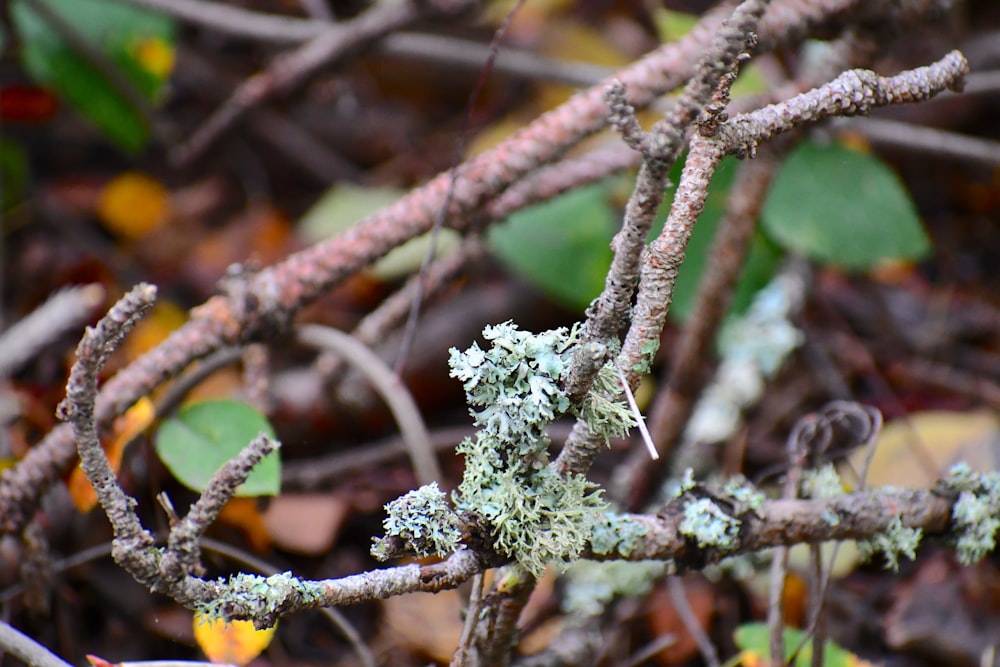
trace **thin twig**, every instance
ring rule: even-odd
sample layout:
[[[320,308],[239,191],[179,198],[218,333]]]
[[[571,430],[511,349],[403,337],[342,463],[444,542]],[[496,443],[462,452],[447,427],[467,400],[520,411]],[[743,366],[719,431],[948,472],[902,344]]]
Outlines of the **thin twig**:
[[[96,308],[104,301],[105,291],[99,283],[57,291],[42,305],[4,331],[0,337],[0,378],[7,376],[32,359],[43,348],[70,330],[83,325],[94,316]]]
[[[8,651],[28,665],[35,667],[71,667],[70,663],[64,661],[46,648],[8,624],[0,620],[0,647]]]
[[[386,402],[396,420],[408,449],[416,476],[422,485],[437,481],[442,481],[444,477],[435,455],[428,432],[413,397],[395,373],[373,352],[348,334],[332,328],[316,325],[304,325],[298,332],[298,339],[305,344],[335,351],[339,355],[349,360],[369,381]]]
[[[477,574],[472,578],[470,596],[466,611],[466,615],[456,652],[451,663],[451,667],[467,667],[467,656],[482,612],[483,596],[483,574]]]
[[[972,162],[995,168],[1000,166],[1000,141],[966,135],[939,129],[919,126],[909,123],[879,118],[858,118],[845,124],[848,129],[858,132],[871,141],[876,146],[896,148],[940,158],[965,162]]]
[[[720,667],[720,661],[714,645],[696,618],[688,600],[682,580],[678,577],[672,576],[667,578],[668,589],[673,605],[686,629],[694,640],[705,663],[709,667]]]

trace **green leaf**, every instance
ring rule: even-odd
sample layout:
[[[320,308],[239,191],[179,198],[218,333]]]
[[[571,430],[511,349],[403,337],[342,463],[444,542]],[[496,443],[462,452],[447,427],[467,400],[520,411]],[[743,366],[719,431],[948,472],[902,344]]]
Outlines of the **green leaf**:
[[[491,229],[489,240],[495,252],[509,269],[545,292],[554,299],[571,307],[583,309],[601,292],[612,255],[609,244],[613,236],[618,215],[608,201],[607,186],[596,184],[569,192],[549,201],[515,213],[503,224]]]
[[[28,162],[23,151],[19,145],[4,138],[0,138],[0,182],[3,186],[0,190],[0,211],[5,212],[24,199],[29,172],[28,167]]]
[[[851,150],[838,144],[824,145],[804,142],[784,163],[769,194],[762,213],[762,224],[770,236],[783,247],[818,261],[853,270],[869,269],[886,260],[915,260],[923,257],[931,250],[930,242],[922,227],[913,202],[894,172],[874,156]]]
[[[224,463],[237,455],[254,438],[262,432],[274,439],[273,428],[264,416],[247,404],[231,400],[209,400],[188,405],[182,408],[176,416],[163,421],[155,437],[156,451],[161,460],[180,482],[193,490],[202,492],[213,475]],[[247,497],[278,494],[280,487],[280,460],[276,451],[262,460],[253,470],[245,483],[239,489],[235,495]]]
[[[22,45],[21,58],[26,69],[35,81],[56,91],[99,128],[119,147],[130,152],[139,151],[148,140],[150,130],[141,114],[108,83],[105,77],[64,40],[46,21],[22,1],[12,4],[12,14]],[[139,8],[106,0],[40,0],[118,67],[122,75],[153,103],[159,101],[172,64],[175,25],[171,19]]]
[[[726,158],[713,175],[704,208],[693,229],[676,284],[669,315],[679,321],[685,321],[690,316],[698,289],[719,223],[724,213],[738,162],[735,158]],[[738,281],[731,309],[735,313],[741,313],[748,307],[757,291],[767,284],[777,268],[782,254],[779,248],[758,231],[754,236]],[[668,195],[650,235],[652,239],[660,233],[673,200],[673,190]],[[684,161],[677,161],[670,175],[671,182],[678,183]]]
[[[761,664],[770,664],[770,627],[765,623],[751,623],[739,627],[734,634],[734,640],[740,651],[752,653]],[[824,666],[829,667],[855,667],[860,664],[856,656],[828,640],[824,647]],[[803,631],[792,628],[784,628],[783,635],[786,662],[802,642],[804,635]],[[794,667],[810,667],[813,649],[811,638],[798,653],[794,663]]]
[[[395,188],[381,187],[364,187],[348,184],[337,184],[327,190],[298,223],[298,230],[308,242],[314,243],[345,231],[366,216],[394,203],[403,196],[404,191]],[[418,270],[429,248],[430,234],[424,234],[394,249],[373,265],[372,270],[375,276],[386,281],[400,278]],[[436,256],[440,256],[459,244],[459,237],[452,229],[441,229],[436,244]]]

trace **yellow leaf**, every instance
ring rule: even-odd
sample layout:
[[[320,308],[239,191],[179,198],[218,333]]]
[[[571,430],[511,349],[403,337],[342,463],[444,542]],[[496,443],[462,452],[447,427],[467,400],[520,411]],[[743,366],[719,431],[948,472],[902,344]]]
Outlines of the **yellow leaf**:
[[[991,411],[928,411],[912,414],[887,424],[878,436],[875,453],[869,470],[868,483],[872,486],[887,486],[929,488],[956,463],[964,460],[974,470],[984,472],[997,468],[998,463],[993,453],[993,444],[1000,435],[1000,418]],[[867,452],[863,449],[859,449],[850,458],[851,465],[859,472]]]
[[[152,423],[155,416],[155,408],[149,397],[142,397],[124,414],[115,421],[112,438],[104,445],[105,452],[113,471],[119,471],[125,447]],[[77,466],[72,472],[67,484],[70,495],[78,510],[82,513],[89,512],[97,503],[96,493],[81,468]]]
[[[173,70],[175,63],[175,52],[171,44],[158,37],[148,37],[137,40],[132,47],[132,55],[142,66],[145,70],[161,80],[166,79]]]
[[[167,301],[161,301],[156,304],[148,315],[138,322],[125,340],[123,345],[124,355],[131,361],[159,345],[167,336],[186,322],[188,313],[175,304]]]
[[[211,621],[196,614],[194,621],[194,636],[199,646],[211,662],[243,666],[249,663],[268,647],[273,637],[276,627],[256,631],[251,621],[238,621],[226,622],[216,619]]]
[[[101,192],[98,204],[97,215],[106,228],[119,235],[132,240],[143,238],[156,229],[167,219],[169,211],[169,195],[165,187],[158,181],[144,174],[133,172],[125,172],[110,181]]]

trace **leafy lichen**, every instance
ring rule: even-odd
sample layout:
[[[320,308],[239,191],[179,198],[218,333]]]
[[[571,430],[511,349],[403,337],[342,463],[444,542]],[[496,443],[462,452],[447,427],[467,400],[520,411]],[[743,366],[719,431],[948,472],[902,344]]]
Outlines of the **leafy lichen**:
[[[695,540],[700,548],[713,548],[730,549],[735,546],[741,524],[740,520],[725,513],[716,503],[709,499],[703,498],[687,503],[684,508],[684,517],[679,526],[679,530],[682,534]]]
[[[567,572],[567,584],[561,605],[564,612],[574,616],[594,617],[601,614],[606,606],[617,596],[627,596],[636,597],[644,595],[650,591],[657,580],[666,573],[668,564],[661,561],[618,561],[600,562],[581,560],[572,564]]]
[[[641,543],[642,538],[649,532],[647,526],[632,517],[606,512],[601,519],[594,524],[591,539],[591,548],[594,553],[600,555],[616,554],[627,559]]]
[[[381,560],[386,560],[398,554],[397,542],[402,542],[402,550],[420,556],[438,555],[443,556],[453,551],[461,540],[461,522],[448,503],[447,497],[438,487],[435,482],[408,493],[385,505],[387,515],[383,522],[385,537],[375,540],[371,550],[372,555]]]
[[[922,537],[922,530],[918,528],[911,528],[903,525],[901,518],[897,516],[885,531],[868,539],[858,541],[859,552],[865,560],[869,559],[877,553],[881,553],[885,560],[886,568],[894,571],[898,570],[900,556],[904,555],[912,561],[915,557],[917,548]]]
[[[961,563],[968,565],[980,560],[996,548],[996,537],[1000,524],[1000,473],[979,474],[971,470],[967,464],[961,463],[953,467],[944,483],[946,488],[959,493],[952,510],[952,517],[955,527],[959,534],[956,544],[957,555]]]
[[[285,572],[266,577],[242,573],[216,581],[217,595],[208,602],[202,604],[195,611],[207,621],[220,620],[228,621],[237,618],[252,619],[257,630],[272,627],[288,609],[308,605],[324,596],[324,589],[321,585],[299,579],[290,572]]]
[[[844,491],[843,483],[833,463],[828,463],[818,468],[808,470],[804,473],[801,488],[802,495],[806,498],[830,498],[843,495]]]
[[[462,381],[478,432],[459,446],[458,451],[466,456],[466,471],[455,497],[457,507],[477,513],[491,526],[496,548],[537,576],[549,562],[569,562],[580,554],[606,507],[598,488],[581,475],[559,476],[549,467],[547,425],[564,413],[580,413],[594,432],[608,438],[623,434],[632,423],[628,409],[597,394],[616,395],[610,390],[614,369],[609,365],[600,371],[595,387],[579,406],[572,405],[560,386],[571,364],[573,345],[578,342],[577,332],[563,328],[535,334],[518,330],[511,322],[484,328],[484,338],[492,344],[485,350],[475,344],[463,352],[452,348],[450,355],[451,375]]]

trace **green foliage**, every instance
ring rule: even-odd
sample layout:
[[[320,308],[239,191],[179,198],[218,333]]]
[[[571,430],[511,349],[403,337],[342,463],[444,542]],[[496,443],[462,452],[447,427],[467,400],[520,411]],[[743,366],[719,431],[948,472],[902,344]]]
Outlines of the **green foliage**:
[[[657,580],[666,573],[667,563],[660,561],[615,561],[601,562],[585,560],[579,560],[570,565],[566,573],[567,586],[561,604],[563,612],[575,616],[596,616],[601,614],[606,606],[617,596],[639,597],[649,592]]]
[[[734,640],[741,653],[737,658],[742,660],[739,664],[771,664],[770,643],[770,627],[765,623],[751,623],[739,627],[734,634]],[[811,667],[813,656],[813,641],[809,639],[803,643],[806,634],[801,630],[786,627],[782,632],[785,650],[785,664],[789,663],[795,650],[802,647],[791,664],[795,667]],[[827,667],[852,667],[859,664],[857,657],[829,640],[823,646],[823,664]]]
[[[1000,473],[995,472],[983,475],[973,472],[966,463],[960,463],[952,468],[944,486],[960,493],[952,509],[952,518],[959,537],[956,543],[957,554],[961,563],[968,565],[979,561],[996,548],[996,535],[1000,526]]]
[[[567,562],[577,557],[591,536],[593,526],[600,521],[606,505],[596,487],[581,475],[559,476],[549,467],[547,425],[558,416],[574,409],[559,385],[570,364],[577,332],[560,329],[535,334],[520,331],[510,322],[485,328],[483,336],[491,345],[487,351],[474,344],[464,352],[451,350],[451,375],[462,381],[475,423],[480,428],[475,438],[466,439],[457,450],[466,456],[466,471],[455,498],[458,507],[478,514],[491,526],[497,550],[511,557],[532,574],[539,575],[550,561]],[[621,427],[620,406],[594,401],[588,413],[598,433],[610,433]],[[602,407],[611,411],[611,416],[600,411]]]
[[[3,186],[0,190],[0,212],[5,212],[23,199],[28,178],[28,163],[24,153],[19,145],[6,139],[0,138],[0,182]]]
[[[886,531],[867,539],[858,541],[859,552],[865,560],[869,559],[877,553],[881,553],[884,557],[887,569],[898,570],[900,556],[904,555],[912,561],[915,557],[917,548],[922,537],[922,530],[918,528],[909,528],[903,525],[901,520],[897,515]]]
[[[372,555],[383,561],[391,557],[392,537],[402,540],[408,552],[421,556],[437,555],[443,556],[455,550],[461,539],[461,521],[449,505],[447,498],[435,482],[421,487],[385,505],[387,516],[382,523],[386,537],[376,540],[371,550]]]
[[[738,162],[735,158],[727,158],[720,165],[713,176],[708,192],[705,206],[694,227],[685,252],[685,257],[676,283],[669,314],[673,318],[684,322],[690,316],[703,272],[713,259],[708,256],[720,221],[724,213]],[[755,293],[769,281],[778,267],[782,254],[780,248],[759,231],[754,236],[733,296],[732,313],[743,313],[752,301]],[[669,192],[650,235],[653,239],[660,233],[673,201],[673,194]],[[678,161],[671,173],[671,180],[676,183],[680,178],[683,162]]]
[[[601,292],[612,255],[609,244],[614,232],[618,215],[610,205],[606,186],[598,184],[576,189],[549,201],[515,213],[504,224],[492,227],[488,236],[492,248],[510,270],[536,286],[554,299],[571,307],[583,309]]]
[[[118,93],[106,78],[61,37],[46,21],[22,1],[12,4],[12,16],[22,44],[21,56],[25,67],[34,80],[56,91],[99,128],[119,147],[130,152],[138,151],[148,141],[150,130],[140,112]],[[172,19],[130,5],[102,0],[41,0],[113,62],[123,76],[154,104],[160,100],[173,60],[174,23]]]
[[[805,141],[783,164],[770,191],[762,213],[763,227],[772,238],[784,247],[820,262],[857,270],[868,269],[887,259],[919,259],[930,251],[930,243],[922,227],[913,202],[895,174],[875,156],[854,151],[838,144],[821,145]]]
[[[684,516],[678,528],[682,534],[695,540],[700,548],[709,548],[730,549],[736,546],[735,541],[738,537],[741,521],[723,512],[716,503],[709,499],[705,498],[688,502],[684,508]]]
[[[297,228],[308,242],[315,243],[346,231],[367,216],[393,204],[405,194],[405,190],[388,187],[365,187],[344,183],[338,183],[327,190],[297,224]],[[386,281],[399,279],[418,270],[429,248],[431,237],[430,232],[413,239],[395,248],[372,266],[372,273],[378,278]],[[442,229],[438,234],[435,251],[439,257],[457,246],[459,242],[458,234],[452,230]]]
[[[274,438],[274,430],[265,417],[249,405],[234,400],[210,400],[187,405],[180,410],[176,416],[163,421],[155,437],[155,445],[158,456],[179,481],[189,488],[198,491],[204,490],[214,473],[225,463],[239,454],[253,438],[262,433]],[[267,456],[254,468],[247,480],[235,495],[247,497],[278,494],[280,487],[280,458],[276,452]]]

